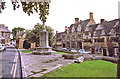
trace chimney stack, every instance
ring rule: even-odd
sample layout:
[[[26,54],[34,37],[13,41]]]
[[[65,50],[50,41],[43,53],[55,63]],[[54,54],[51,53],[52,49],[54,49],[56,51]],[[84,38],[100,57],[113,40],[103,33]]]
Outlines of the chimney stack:
[[[3,28],[5,25],[6,24],[2,24]]]
[[[65,26],[65,32],[67,30],[67,26]]]
[[[5,27],[8,29],[8,26]]]
[[[90,19],[93,20],[93,13],[91,11],[89,14]]]
[[[58,32],[59,31],[56,31],[56,35]]]
[[[75,23],[79,22],[79,18],[75,18]]]
[[[82,20],[79,21],[82,22]]]
[[[105,19],[101,19],[100,22],[101,23],[105,21]]]

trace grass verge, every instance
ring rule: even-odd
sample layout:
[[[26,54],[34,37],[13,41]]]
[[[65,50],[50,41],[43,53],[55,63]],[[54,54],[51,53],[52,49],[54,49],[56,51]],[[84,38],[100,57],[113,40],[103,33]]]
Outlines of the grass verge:
[[[32,53],[33,50],[21,50],[22,53]],[[59,52],[56,51],[56,53],[61,54],[67,54],[69,53]]]
[[[67,54],[69,53],[60,52],[56,51],[56,53],[61,54]]]
[[[21,50],[22,53],[32,53],[33,50]]]

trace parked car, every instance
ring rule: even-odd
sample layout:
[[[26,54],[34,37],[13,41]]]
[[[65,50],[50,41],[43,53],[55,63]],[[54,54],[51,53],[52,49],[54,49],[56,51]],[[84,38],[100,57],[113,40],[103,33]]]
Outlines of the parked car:
[[[1,43],[0,46],[0,51],[4,51],[5,49]]]
[[[72,52],[78,52],[78,51],[74,49],[72,50],[70,51]]]
[[[84,54],[92,54],[90,52],[86,52],[85,49],[81,49],[77,52]]]
[[[6,50],[7,46],[4,44],[1,45],[5,48],[3,49]]]
[[[70,51],[70,49],[66,48],[62,48],[63,51]]]

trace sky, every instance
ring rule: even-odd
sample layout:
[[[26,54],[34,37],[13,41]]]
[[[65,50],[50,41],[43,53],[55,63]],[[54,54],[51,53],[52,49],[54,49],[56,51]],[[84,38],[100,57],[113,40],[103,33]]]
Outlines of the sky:
[[[120,0],[51,0],[49,11],[49,15],[46,17],[48,18],[46,24],[48,26],[52,27],[54,30],[54,32],[58,31],[59,32],[63,32],[65,30],[65,26],[69,26],[68,27],[72,24],[75,23],[75,18],[79,18],[79,20],[84,20],[89,19],[89,13],[92,12],[93,12],[93,17],[96,23],[99,23],[100,21],[100,19],[104,19],[108,21],[119,18],[118,17],[118,3]],[[26,29],[33,29],[34,25],[38,23],[42,23],[39,18],[39,15],[37,14],[36,13],[30,16],[29,16],[23,12],[21,5],[20,8],[14,11],[13,12],[13,7],[11,3],[9,2],[12,0],[7,0],[6,5],[7,8],[5,10],[4,9],[0,15],[0,24],[4,24],[8,27],[10,31],[15,27],[22,27]]]

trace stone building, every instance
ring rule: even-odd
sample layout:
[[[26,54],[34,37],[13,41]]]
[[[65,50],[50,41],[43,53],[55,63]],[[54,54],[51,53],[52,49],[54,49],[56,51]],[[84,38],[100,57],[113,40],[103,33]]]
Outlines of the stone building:
[[[118,32],[119,28],[118,30],[119,23],[119,19],[117,19],[110,21],[104,21],[104,19],[101,19],[101,22],[98,24],[90,25],[88,29],[89,29],[91,36],[91,44],[90,42],[88,43],[87,41],[86,45],[89,45],[89,51],[90,49],[92,53],[98,52],[99,53],[101,52],[105,54],[106,55],[113,55],[114,53],[118,53]]]
[[[65,26],[65,32],[57,33],[56,34],[56,38],[57,46],[59,42],[59,46],[68,48],[73,49],[71,48],[80,49],[84,48],[83,36],[84,32],[86,29],[87,28],[91,25],[96,23],[95,22],[93,18],[93,14],[91,11],[89,15],[90,17],[90,18],[86,20],[82,20],[84,21],[80,20],[79,22],[79,18],[75,18],[75,22],[73,25],[72,23],[70,27]]]
[[[120,27],[120,19],[110,20],[112,21],[106,21],[103,19],[100,20],[100,23],[96,24],[93,18],[93,13],[90,13],[90,19],[84,20],[85,21],[80,20],[79,22],[79,18],[75,18],[75,22],[73,25],[72,23],[70,27],[65,27],[65,32],[57,33],[56,34],[56,39],[60,39],[59,42],[59,47],[60,45],[62,49],[63,47],[71,49],[73,48],[76,49],[85,49],[87,51],[91,51],[91,53],[103,53],[104,55],[108,55],[112,56],[118,53],[118,33],[120,30],[120,29],[117,28]],[[56,45],[58,42],[58,40],[56,40]]]
[[[11,41],[10,36],[10,31],[7,26],[4,25],[6,24],[0,24],[0,44],[5,44],[10,45],[10,39]]]
[[[35,46],[36,48],[35,43],[28,43],[26,39],[25,40],[26,32],[17,32],[16,37],[16,46],[21,49],[22,49],[35,48]]]

